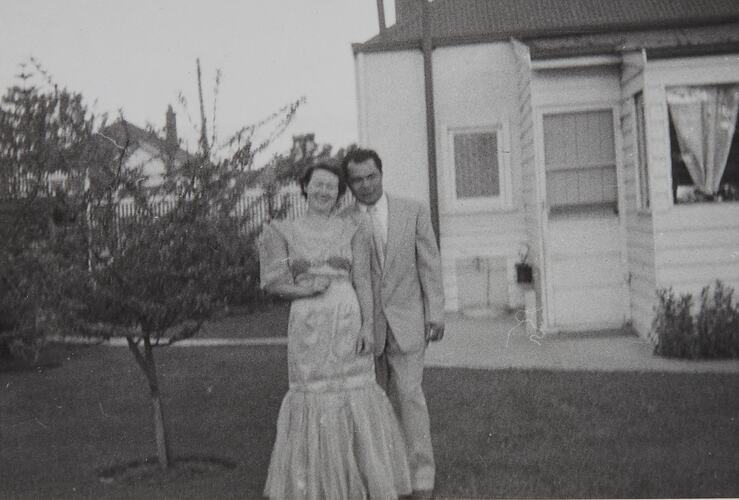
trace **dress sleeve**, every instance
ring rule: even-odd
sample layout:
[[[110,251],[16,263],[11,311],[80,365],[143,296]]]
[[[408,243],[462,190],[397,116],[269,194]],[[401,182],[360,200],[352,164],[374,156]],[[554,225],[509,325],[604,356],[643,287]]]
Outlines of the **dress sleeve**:
[[[272,223],[264,226],[259,243],[260,279],[260,286],[263,289],[270,285],[278,283],[292,283],[293,281],[289,267],[287,239]]]

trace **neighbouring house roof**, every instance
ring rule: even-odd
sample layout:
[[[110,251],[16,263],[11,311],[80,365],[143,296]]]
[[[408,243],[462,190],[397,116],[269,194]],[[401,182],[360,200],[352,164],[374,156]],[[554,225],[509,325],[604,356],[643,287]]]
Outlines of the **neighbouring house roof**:
[[[564,41],[554,50],[532,51],[532,57],[594,53],[624,49],[621,39],[612,39],[620,33],[693,28],[724,25],[739,25],[739,1],[735,0],[434,0],[428,5],[433,46],[457,45],[516,39],[527,42],[547,38],[559,38]],[[422,34],[422,19],[420,15],[394,25],[367,41],[353,46],[354,52],[392,51],[419,47]],[[733,50],[739,50],[739,30],[732,26],[721,39],[706,42],[699,35],[688,41],[687,45],[721,45]],[[686,41],[677,39],[662,42],[661,46],[686,45]],[[603,40],[592,37],[605,36]]]
[[[175,161],[185,161],[189,158],[189,154],[178,146],[171,145],[165,140],[158,136],[155,132],[146,130],[131,123],[121,119],[106,127],[100,132],[107,141],[113,141],[117,147],[124,147],[128,141],[128,146],[131,150],[146,143],[159,151],[164,155],[170,151],[174,151],[174,157]]]

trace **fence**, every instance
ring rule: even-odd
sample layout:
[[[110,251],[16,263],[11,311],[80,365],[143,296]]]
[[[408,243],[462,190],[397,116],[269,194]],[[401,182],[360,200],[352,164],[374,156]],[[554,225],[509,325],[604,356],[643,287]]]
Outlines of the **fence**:
[[[306,213],[308,206],[307,200],[303,197],[296,184],[285,186],[272,197],[267,196],[261,189],[253,189],[245,192],[235,205],[233,216],[244,219],[244,225],[243,229],[247,232],[259,231],[263,223],[271,221],[271,213],[280,213],[284,218],[291,219],[298,218]],[[120,201],[117,208],[117,217],[124,219],[136,216],[139,212],[133,200]],[[176,200],[161,200],[150,205],[149,209],[153,215],[164,215],[176,205]],[[339,210],[354,202],[353,196],[348,191],[339,201]]]
[[[66,190],[71,187],[69,182],[67,176],[60,172],[44,175],[42,179],[38,181],[29,174],[25,175],[14,175],[0,174],[0,200],[13,200],[27,197],[32,193],[42,196],[49,196],[57,190]]]
[[[303,197],[297,184],[293,183],[284,186],[272,197],[267,196],[261,188],[253,188],[245,192],[236,204],[233,215],[244,219],[244,230],[248,232],[258,231],[264,222],[269,222],[272,213],[279,213],[286,218],[290,219],[299,217],[307,211],[307,200]],[[0,200],[11,200],[24,198],[32,191],[37,184],[27,176],[15,176],[9,177],[0,175]],[[116,209],[116,217],[123,220],[135,217],[143,213],[142,209],[136,205],[132,199],[119,200]],[[66,177],[62,175],[52,174],[41,185],[40,196],[48,196],[56,189],[66,190]],[[150,204],[147,211],[156,216],[164,215],[174,207],[177,202],[173,199],[164,199]],[[355,200],[349,191],[339,201],[339,209],[344,208]]]

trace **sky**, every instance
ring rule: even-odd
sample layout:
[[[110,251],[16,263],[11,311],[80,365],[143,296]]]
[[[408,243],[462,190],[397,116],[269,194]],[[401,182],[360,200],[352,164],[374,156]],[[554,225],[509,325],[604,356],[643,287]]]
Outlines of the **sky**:
[[[0,0],[0,88],[3,92],[17,81],[20,63],[36,57],[58,85],[81,93],[96,112],[116,117],[120,109],[127,120],[137,125],[163,127],[167,107],[170,103],[177,114],[178,133],[192,150],[196,142],[195,123],[198,119],[196,59],[200,57],[207,114],[212,124],[215,74],[219,68],[222,73],[215,119],[217,135],[222,139],[245,125],[252,124],[288,103],[304,96],[306,100],[290,127],[276,143],[273,152],[288,151],[293,134],[316,133],[316,142],[332,144],[336,149],[357,141],[357,114],[354,61],[350,43],[366,41],[378,32],[377,0]],[[394,0],[384,0],[388,25],[393,23]],[[188,103],[186,111],[177,98],[181,91]]]

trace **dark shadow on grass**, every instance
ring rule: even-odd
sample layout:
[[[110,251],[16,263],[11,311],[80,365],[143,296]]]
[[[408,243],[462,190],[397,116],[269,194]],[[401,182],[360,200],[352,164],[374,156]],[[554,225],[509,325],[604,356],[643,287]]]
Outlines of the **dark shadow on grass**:
[[[12,358],[14,359],[4,360],[6,359],[0,361],[0,373],[26,372],[30,372],[49,369],[54,369],[60,367],[61,363],[57,361],[35,362],[27,360]]]
[[[58,368],[62,365],[62,361],[66,355],[67,347],[57,344],[47,344],[39,351],[38,355],[34,358],[19,356],[0,356],[0,373],[28,372],[41,371]]]

